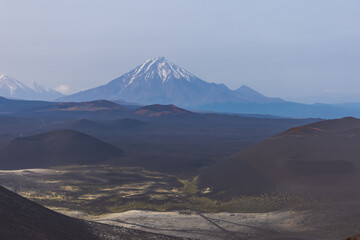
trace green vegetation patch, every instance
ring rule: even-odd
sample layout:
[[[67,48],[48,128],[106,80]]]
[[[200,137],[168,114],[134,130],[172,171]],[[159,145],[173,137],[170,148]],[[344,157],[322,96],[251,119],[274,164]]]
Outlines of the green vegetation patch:
[[[186,180],[178,179],[181,184],[182,182],[183,186],[181,189],[182,192],[188,194],[197,194],[198,192],[197,184],[198,182],[198,176],[197,176],[190,180]]]

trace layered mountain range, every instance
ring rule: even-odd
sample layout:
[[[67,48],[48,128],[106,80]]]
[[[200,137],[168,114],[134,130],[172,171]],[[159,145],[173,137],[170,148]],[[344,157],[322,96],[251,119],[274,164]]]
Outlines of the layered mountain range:
[[[141,65],[121,76],[101,86],[79,92],[68,96],[64,96],[53,90],[47,89],[36,84],[28,85],[20,82],[6,75],[0,75],[0,96],[16,99],[37,100],[55,100],[61,102],[90,102],[98,100],[110,100],[133,109],[139,105],[160,104],[173,104],[180,107],[198,111],[230,113],[257,114],[302,118],[312,117],[329,118],[336,118],[348,116],[360,117],[360,104],[338,104],[334,105],[324,104],[304,104],[285,101],[279,98],[268,97],[246,86],[242,86],[235,90],[229,89],[226,85],[206,82],[188,71],[168,61],[163,57],[157,57],[146,61]],[[69,108],[73,103],[63,105]]]
[[[262,114],[300,118],[309,117],[334,118],[349,116],[353,116],[360,117],[359,112],[359,104],[350,105],[306,104],[284,101],[284,99],[268,97],[244,85],[235,90],[229,89],[226,85],[206,82],[188,71],[178,66],[162,57],[157,57],[146,61],[146,62],[125,74],[111,81],[104,85],[59,98],[57,101],[71,101],[75,102],[90,101],[101,99],[112,100],[118,102],[119,100],[129,102],[141,104],[172,104],[194,110],[217,112],[254,114]]]

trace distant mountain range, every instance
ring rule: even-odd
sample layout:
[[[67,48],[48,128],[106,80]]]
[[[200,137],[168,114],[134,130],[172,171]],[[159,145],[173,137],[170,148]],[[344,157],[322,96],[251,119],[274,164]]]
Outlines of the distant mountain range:
[[[5,74],[0,74],[0,96],[8,98],[18,99],[31,100],[46,100],[51,101],[64,95],[52,89],[46,88],[36,83],[28,84],[23,83]]]
[[[359,105],[303,104],[285,101],[279,98],[273,98],[265,96],[258,92],[246,86],[242,86],[233,91],[223,84],[208,83],[184,69],[168,61],[163,57],[158,57],[149,60],[127,73],[115,79],[104,85],[57,99],[59,101],[71,101],[75,102],[90,101],[101,99],[112,100],[118,102],[119,100],[146,105],[151,104],[172,104],[192,110],[197,110],[211,112],[235,113],[250,114],[261,114],[290,117],[303,118],[310,117],[333,118],[348,116],[353,116],[360,117]]]
[[[209,83],[192,74],[186,70],[168,61],[163,57],[158,57],[149,60],[127,73],[115,79],[104,85],[57,99],[60,101],[90,101],[100,99],[116,100],[121,99],[130,102],[134,102],[142,104],[174,104],[183,107],[198,107],[206,104],[217,103],[262,103],[283,102],[283,100],[276,98],[270,98],[263,95],[248,87],[243,86],[234,91],[222,84]]]
[[[301,118],[336,118],[348,116],[360,117],[360,104],[304,104],[285,101],[279,98],[268,97],[246,86],[242,86],[235,90],[231,90],[223,84],[208,83],[184,69],[168,61],[163,57],[158,57],[149,60],[127,73],[101,86],[66,96],[53,90],[46,89],[36,84],[26,85],[5,75],[0,75],[0,96],[16,99],[53,100],[60,102],[71,102],[73,103],[59,105],[55,108],[63,108],[67,111],[74,108],[95,109],[91,102],[98,100],[109,100],[131,109],[135,109],[143,105],[159,104],[166,105],[173,104],[177,106],[195,111],[268,115]],[[83,106],[75,106],[73,102],[90,102]],[[0,105],[0,112],[5,112],[9,107]],[[110,104],[108,101],[100,104]],[[24,105],[32,105],[31,102]]]

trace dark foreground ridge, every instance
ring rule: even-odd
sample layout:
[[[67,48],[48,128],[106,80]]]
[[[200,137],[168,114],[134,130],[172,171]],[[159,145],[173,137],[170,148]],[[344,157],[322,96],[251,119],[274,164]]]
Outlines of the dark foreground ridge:
[[[157,239],[162,240],[181,239],[179,238],[133,230],[124,228],[89,222],[65,216],[48,209],[16,194],[0,186],[0,239],[3,240],[87,240],[106,240],[123,239],[140,240]]]
[[[64,216],[41,206],[26,199],[0,186],[0,239],[5,240],[46,240],[50,239],[57,240],[101,240],[93,234],[92,234],[89,226],[83,221]]]

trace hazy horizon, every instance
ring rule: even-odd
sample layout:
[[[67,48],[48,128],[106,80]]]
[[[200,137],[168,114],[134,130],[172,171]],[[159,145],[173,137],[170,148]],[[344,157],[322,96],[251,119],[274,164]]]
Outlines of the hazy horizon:
[[[2,35],[0,39],[0,74],[4,73],[26,83],[35,81],[47,87],[69,89],[68,93],[72,93],[104,84],[140,65],[147,59],[162,56],[182,67],[206,81],[226,84],[231,90],[246,85],[268,96],[309,103],[316,102],[334,103],[347,102],[360,102],[360,67],[359,27],[360,21],[359,9],[360,1],[310,1],[305,5],[303,1],[180,1],[105,1],[53,1],[38,0],[30,2],[22,1],[0,1],[2,12],[0,19],[0,31]]]

